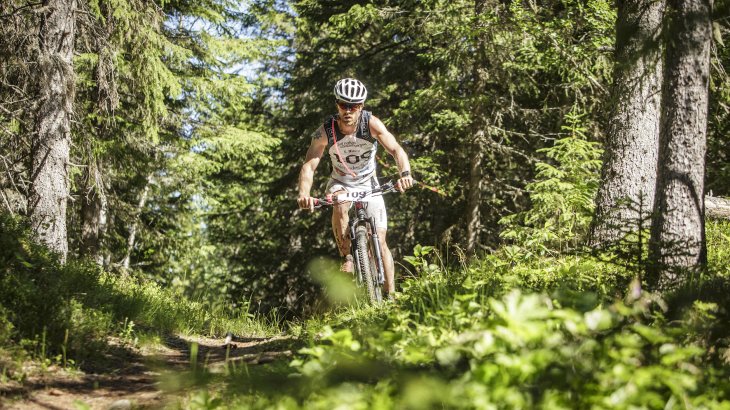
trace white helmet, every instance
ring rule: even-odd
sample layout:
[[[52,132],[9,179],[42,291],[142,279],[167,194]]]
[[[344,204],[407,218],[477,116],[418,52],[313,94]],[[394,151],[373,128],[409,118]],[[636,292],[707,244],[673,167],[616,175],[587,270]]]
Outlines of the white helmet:
[[[356,79],[350,78],[344,78],[337,82],[334,88],[334,93],[337,100],[343,101],[349,103],[356,103],[354,104],[364,103],[367,97],[367,90],[363,83]]]

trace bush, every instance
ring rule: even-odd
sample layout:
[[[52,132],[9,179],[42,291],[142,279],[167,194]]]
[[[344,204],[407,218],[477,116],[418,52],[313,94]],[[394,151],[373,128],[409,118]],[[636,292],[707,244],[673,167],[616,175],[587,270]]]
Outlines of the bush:
[[[7,320],[14,325],[14,339],[33,338],[45,332],[49,341],[53,343],[62,342],[70,323],[70,307],[64,298],[67,290],[64,280],[71,267],[63,268],[49,251],[31,240],[29,228],[20,221],[5,214],[0,214],[0,289],[0,304]]]

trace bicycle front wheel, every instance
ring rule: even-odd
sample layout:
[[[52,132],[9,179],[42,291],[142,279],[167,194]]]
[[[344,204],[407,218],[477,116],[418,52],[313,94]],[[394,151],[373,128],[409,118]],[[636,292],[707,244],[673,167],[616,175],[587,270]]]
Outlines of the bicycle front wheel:
[[[370,243],[366,226],[360,224],[356,229],[355,236],[357,255],[357,263],[367,290],[368,298],[371,304],[381,303],[382,299],[382,293],[375,274],[376,261],[372,258],[374,254],[370,248]]]

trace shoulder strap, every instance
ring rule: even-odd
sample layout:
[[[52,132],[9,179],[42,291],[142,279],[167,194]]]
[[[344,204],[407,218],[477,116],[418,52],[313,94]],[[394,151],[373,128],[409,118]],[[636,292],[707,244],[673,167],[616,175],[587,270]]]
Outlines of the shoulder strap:
[[[336,132],[337,134],[336,128],[334,124],[337,119],[337,114],[327,117],[324,121],[323,126],[328,140],[328,144],[332,145],[337,138]]]
[[[372,114],[370,111],[363,110],[361,114],[360,122],[357,137],[365,139],[372,142],[375,139],[371,136],[369,124]]]

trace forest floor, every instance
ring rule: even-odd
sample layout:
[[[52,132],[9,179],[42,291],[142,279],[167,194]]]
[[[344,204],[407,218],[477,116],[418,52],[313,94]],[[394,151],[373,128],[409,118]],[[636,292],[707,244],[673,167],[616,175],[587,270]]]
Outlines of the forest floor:
[[[197,362],[211,372],[222,371],[226,361],[251,365],[261,365],[290,357],[295,340],[286,336],[263,338],[234,337],[229,345],[224,344],[226,340],[176,335],[167,337],[159,344],[141,348],[133,348],[111,341],[111,349],[103,360],[86,365],[80,370],[68,370],[52,366],[42,370],[30,369],[29,374],[34,374],[22,382],[0,382],[0,409],[45,409],[49,410],[64,409],[156,409],[175,404],[186,392],[185,383],[176,383],[174,376],[191,369],[191,345],[196,342],[198,347]]]

